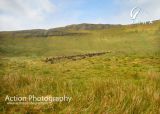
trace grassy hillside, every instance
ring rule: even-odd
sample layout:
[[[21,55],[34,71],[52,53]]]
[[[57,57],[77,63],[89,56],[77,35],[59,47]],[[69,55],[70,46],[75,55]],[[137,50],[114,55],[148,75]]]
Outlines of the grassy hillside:
[[[160,35],[160,22],[157,21],[152,24],[141,25],[143,24],[135,25],[115,26],[107,28],[94,27],[90,31],[90,27],[85,28],[83,24],[78,26],[70,26],[66,28],[60,28],[55,31],[60,31],[67,34],[49,35],[44,36],[43,31],[41,36],[38,32],[38,37],[33,35],[29,37],[24,37],[25,35],[14,33],[16,32],[1,32],[0,35],[0,100],[0,113],[13,114],[57,114],[126,114],[160,114]],[[72,97],[71,103],[64,102],[60,103],[55,102],[51,104],[40,105],[8,105],[4,100],[6,95],[15,96],[13,95],[26,96],[31,94],[41,96],[61,96],[66,95]],[[107,51],[111,52],[104,55],[98,56],[75,61],[69,60],[58,61],[57,63],[52,64],[43,61],[48,57],[82,54],[100,52],[104,52]],[[13,33],[17,35],[12,36]]]
[[[61,35],[61,34],[57,36],[47,36],[43,37],[43,35],[39,34],[39,37],[35,37],[34,38],[34,33],[37,34],[40,32],[33,32],[36,30],[24,32],[26,31],[21,32],[24,34],[30,33],[31,35],[32,33],[31,37],[24,38],[24,35],[18,33],[22,33],[20,32],[13,32],[15,35],[10,34],[10,32],[4,32],[0,33],[1,37],[0,42],[0,50],[1,55],[12,56],[44,56],[65,55],[69,55],[83,53],[91,52],[104,51],[120,52],[120,51],[124,53],[141,54],[159,53],[159,37],[160,23],[158,22],[153,23],[155,24],[149,25],[139,25],[121,26],[117,26],[109,29],[97,30],[80,30],[78,31],[73,28],[69,28],[71,29],[63,31],[67,33],[72,33],[69,35]],[[4,34],[7,34],[11,37],[3,37]],[[77,25],[78,27],[79,29],[79,25]],[[55,32],[54,30],[53,35]]]

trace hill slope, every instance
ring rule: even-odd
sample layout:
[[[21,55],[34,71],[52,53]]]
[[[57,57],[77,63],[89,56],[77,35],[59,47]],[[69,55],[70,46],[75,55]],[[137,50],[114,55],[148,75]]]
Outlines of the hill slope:
[[[24,37],[22,38],[37,37],[41,37],[58,36],[65,36],[69,35],[67,36],[79,35],[83,35],[83,33],[78,33],[77,31],[94,30],[103,30],[117,28],[122,29],[120,28],[125,28],[125,25],[118,25],[102,24],[91,24],[83,23],[85,24],[81,24],[75,25],[77,24],[71,25],[69,25],[65,27],[55,28],[46,30],[42,29],[27,30],[15,31],[8,31],[0,32],[0,38],[8,37],[11,38]],[[153,25],[159,25],[160,22],[158,21],[154,21],[154,22],[155,23],[150,26],[148,23],[147,26],[151,27]],[[127,27],[131,27],[135,26],[140,27],[144,25],[141,24],[137,24],[139,25],[127,25]]]
[[[159,51],[159,43],[160,25],[160,21],[157,21],[152,24],[148,24],[144,25],[142,24],[134,25],[130,25],[118,26],[120,25],[110,26],[106,25],[107,28],[99,29],[99,25],[73,25],[62,28],[51,29],[47,30],[33,30],[6,32],[0,32],[0,51],[1,55],[20,56],[43,56],[66,55],[70,55],[88,53],[103,51],[111,51],[116,52],[121,51],[127,53],[148,53],[148,51],[155,52]],[[86,30],[84,26],[88,26],[92,28],[92,30]],[[97,30],[93,30],[93,26]],[[105,25],[102,25],[102,27],[105,26]]]

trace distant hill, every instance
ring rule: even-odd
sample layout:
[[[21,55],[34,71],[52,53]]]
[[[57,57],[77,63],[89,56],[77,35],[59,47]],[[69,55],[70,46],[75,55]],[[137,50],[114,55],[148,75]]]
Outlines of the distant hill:
[[[38,29],[28,30],[12,31],[6,31],[0,32],[0,38],[5,37],[22,37],[26,38],[31,37],[41,37],[56,36],[66,36],[73,35],[71,36],[76,35],[82,35],[86,33],[80,33],[75,31],[80,30],[92,30],[107,29],[114,27],[121,26],[119,25],[100,24],[76,24],[78,25],[74,24],[76,25],[69,25],[65,27],[62,27],[50,29],[47,30],[43,29]]]
[[[70,25],[63,27],[48,29],[49,30],[41,29],[26,30],[14,31],[4,31],[0,32],[0,38],[9,37],[13,38],[16,37],[16,38],[19,37],[25,38],[32,37],[41,37],[58,36],[68,36],[72,35],[70,36],[77,35],[83,35],[87,33],[78,32],[80,31],[93,30],[101,30],[115,28],[123,27],[127,27],[130,28],[128,27],[142,26],[143,28],[142,24],[126,25],[120,25],[104,24],[90,24],[84,23],[82,24],[76,24]],[[160,20],[156,21],[152,22],[154,23],[160,23]],[[147,24],[147,26],[149,25],[151,24]]]
[[[58,28],[52,29],[50,30],[94,30],[107,29],[115,27],[118,27],[122,25],[118,25],[104,24],[90,24],[84,23],[82,24],[77,24],[69,25],[65,27]]]

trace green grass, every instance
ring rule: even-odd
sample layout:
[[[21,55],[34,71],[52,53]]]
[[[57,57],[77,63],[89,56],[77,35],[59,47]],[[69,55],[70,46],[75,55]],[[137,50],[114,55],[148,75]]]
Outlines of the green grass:
[[[0,113],[13,114],[37,114],[80,114],[160,114],[160,49],[159,45],[160,41],[159,32],[159,23],[151,25],[125,26],[121,28],[117,28],[105,30],[79,31],[80,32],[87,32],[88,34],[81,36],[61,36],[42,38],[0,38],[0,51],[1,55],[0,64]],[[12,95],[25,96],[30,94],[33,94],[39,96],[49,96],[47,95],[58,96],[67,95],[72,97],[72,101],[69,103],[55,103],[44,105],[7,105],[3,98],[7,95],[14,96]],[[103,51],[110,51],[112,52],[101,56],[83,59],[84,60],[71,61],[67,60],[54,64],[44,63],[44,58],[61,55],[72,55],[95,52],[101,52]]]

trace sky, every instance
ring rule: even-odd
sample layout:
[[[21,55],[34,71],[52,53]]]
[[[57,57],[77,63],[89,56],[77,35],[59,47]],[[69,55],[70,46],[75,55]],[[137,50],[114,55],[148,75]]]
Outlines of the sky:
[[[0,0],[0,31],[20,30],[29,29],[47,29],[51,28],[60,27],[72,24],[88,23],[99,24],[130,24],[134,21],[132,20],[131,19],[131,12],[135,8],[138,8],[140,11],[136,17],[136,21],[139,22],[154,20],[160,19],[160,0]],[[138,9],[135,9],[134,13],[136,13]]]

